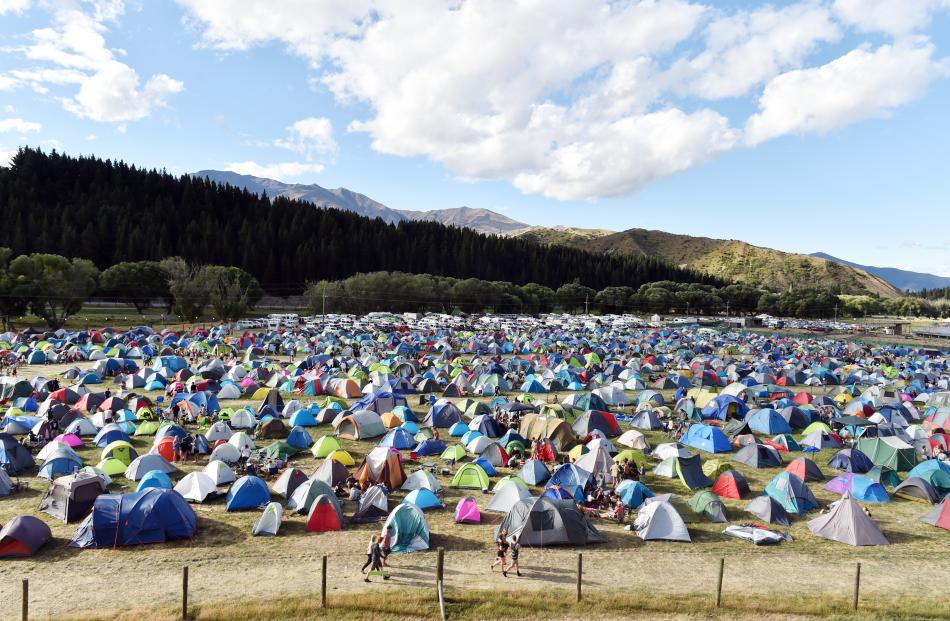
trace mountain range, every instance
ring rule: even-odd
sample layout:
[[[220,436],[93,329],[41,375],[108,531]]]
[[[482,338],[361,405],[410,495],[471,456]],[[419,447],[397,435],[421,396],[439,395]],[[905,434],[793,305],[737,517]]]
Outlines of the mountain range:
[[[334,208],[349,211],[372,218],[380,218],[389,224],[405,221],[433,221],[448,225],[473,229],[484,233],[507,234],[526,228],[526,224],[490,210],[466,207],[451,208],[428,211],[399,210],[393,209],[363,194],[344,188],[328,189],[316,184],[288,184],[275,180],[227,171],[203,170],[193,174],[223,184],[229,184],[259,195],[279,196],[310,202],[321,208]]]
[[[924,289],[929,289],[950,287],[950,278],[936,275],[893,268],[863,265],[844,260],[825,253],[820,252],[810,255],[861,270],[885,280],[901,290],[906,291],[918,291]]]
[[[424,211],[393,209],[363,194],[344,188],[328,189],[316,184],[290,184],[271,179],[218,170],[203,170],[193,174],[216,182],[246,189],[255,194],[279,195],[312,203],[320,208],[342,209],[390,223],[425,220],[492,234],[520,237],[538,243],[566,246],[597,252],[643,256],[657,256],[676,266],[689,267],[720,278],[753,284],[766,284],[775,289],[794,287],[836,287],[844,293],[861,294],[870,293],[893,298],[904,291],[950,286],[950,278],[892,268],[866,266],[846,261],[824,253],[804,255],[755,246],[739,240],[722,240],[640,229],[618,232],[600,229],[532,226],[487,209],[461,207]]]

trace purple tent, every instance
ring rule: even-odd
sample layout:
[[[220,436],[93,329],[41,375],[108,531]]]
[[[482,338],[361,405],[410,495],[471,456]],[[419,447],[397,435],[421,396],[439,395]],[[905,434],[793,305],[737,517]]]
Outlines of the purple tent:
[[[30,515],[16,516],[0,530],[0,557],[11,556],[33,556],[52,536],[50,528],[42,520]]]

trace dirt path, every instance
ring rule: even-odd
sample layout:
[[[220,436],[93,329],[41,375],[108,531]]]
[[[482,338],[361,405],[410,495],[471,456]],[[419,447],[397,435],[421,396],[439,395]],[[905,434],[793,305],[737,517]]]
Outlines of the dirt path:
[[[319,571],[322,553],[329,554],[328,588],[331,594],[373,589],[429,589],[434,587],[436,555],[432,552],[393,556],[392,580],[366,584],[358,570],[366,558],[360,554],[335,555],[331,546],[321,550],[316,545],[291,556],[264,551],[254,556],[209,555],[206,549],[180,547],[175,554],[152,558],[126,550],[82,551],[56,562],[30,561],[5,561],[0,566],[0,619],[14,618],[19,609],[20,578],[30,578],[32,616],[40,618],[131,607],[171,606],[180,600],[182,566],[189,565],[191,601],[204,604],[240,597],[254,598],[319,593]],[[584,589],[632,588],[667,593],[710,593],[714,591],[719,559],[686,549],[670,550],[675,544],[659,544],[633,551],[584,549]],[[847,596],[853,584],[854,563],[823,559],[820,564],[806,556],[775,551],[769,555],[738,555],[727,559],[724,592],[744,595],[772,593]],[[531,589],[572,588],[576,580],[576,549],[523,549],[524,578],[506,577],[488,571],[491,555],[484,552],[452,551],[446,554],[445,577],[447,588]],[[929,594],[950,575],[950,562],[926,564],[876,560],[862,561],[862,592],[868,596],[889,594],[895,597]]]

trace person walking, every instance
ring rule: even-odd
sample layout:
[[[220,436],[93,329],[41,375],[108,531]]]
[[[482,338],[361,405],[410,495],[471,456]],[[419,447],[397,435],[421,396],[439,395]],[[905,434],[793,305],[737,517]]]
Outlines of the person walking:
[[[493,572],[496,566],[500,565],[502,569],[502,574],[507,578],[507,572],[505,568],[506,564],[506,558],[509,545],[507,539],[507,530],[500,531],[496,540],[497,551],[495,561],[490,565],[490,570]]]
[[[382,575],[384,580],[390,579],[389,575],[385,573],[382,563],[383,559],[382,550],[379,541],[379,537],[374,535],[372,539],[372,543],[370,549],[370,558],[371,564],[369,573],[364,578],[364,582],[371,582],[368,576],[375,574]]]
[[[521,546],[516,537],[511,537],[509,541],[510,563],[507,567],[503,567],[503,574],[507,577],[507,573],[513,569],[515,570],[517,576],[521,577],[519,561],[519,554]]]

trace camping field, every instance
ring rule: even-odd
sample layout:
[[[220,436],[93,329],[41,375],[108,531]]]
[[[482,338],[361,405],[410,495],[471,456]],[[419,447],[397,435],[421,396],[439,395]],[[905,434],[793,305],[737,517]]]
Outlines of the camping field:
[[[304,533],[304,516],[286,514],[278,537],[251,537],[250,529],[259,511],[226,513],[222,498],[194,506],[198,516],[198,535],[192,540],[126,549],[77,550],[66,546],[77,528],[35,511],[46,488],[46,480],[26,477],[29,489],[0,500],[0,524],[24,512],[40,516],[52,527],[54,538],[34,559],[0,561],[0,620],[19,615],[21,579],[29,578],[31,618],[116,618],[122,610],[133,618],[147,611],[150,619],[180,614],[182,567],[189,567],[189,597],[198,618],[289,618],[319,614],[321,556],[328,556],[328,584],[331,606],[346,607],[348,618],[414,618],[439,614],[434,596],[436,548],[445,548],[445,584],[454,618],[480,618],[473,610],[482,610],[485,616],[513,616],[511,606],[555,598],[567,618],[613,617],[610,603],[652,611],[650,618],[686,618],[677,615],[709,614],[721,558],[725,559],[723,598],[727,617],[756,618],[757,610],[783,611],[792,615],[848,611],[857,563],[861,562],[861,599],[866,611],[891,619],[900,612],[912,618],[947,618],[950,612],[942,599],[950,571],[950,534],[918,521],[931,505],[903,498],[870,508],[892,545],[857,549],[813,536],[803,520],[795,520],[789,531],[795,541],[761,548],[721,535],[724,525],[702,521],[688,524],[693,544],[645,542],[620,526],[595,517],[594,522],[608,542],[580,549],[566,548],[523,549],[523,578],[488,572],[493,557],[492,532],[503,515],[484,512],[481,525],[457,525],[452,513],[460,497],[474,495],[482,507],[489,498],[478,492],[449,488],[451,476],[438,475],[445,490],[446,509],[426,512],[431,534],[430,551],[393,557],[392,579],[365,584],[359,571],[370,536],[378,531],[380,524],[348,525],[341,533]],[[759,494],[778,469],[755,469],[733,462],[749,481],[753,496]],[[674,492],[686,498],[691,494],[676,481],[647,473],[644,481],[655,493]],[[584,605],[573,605],[578,551],[583,553]],[[753,518],[741,511],[746,502],[724,499],[730,523],[746,523]],[[358,464],[376,441],[342,441]],[[305,451],[290,462],[309,474],[320,462]],[[838,498],[819,483],[809,484],[822,506]],[[22,368],[26,375],[40,373],[49,377],[66,369],[52,365]],[[100,449],[84,448],[78,451],[86,463],[97,463]],[[826,450],[811,456],[828,475],[827,462],[834,451]],[[140,455],[149,451],[151,437],[135,437],[134,444]],[[134,483],[117,477],[111,491],[134,491]],[[668,440],[662,432],[645,432],[652,446]],[[326,425],[308,430],[315,439],[333,430]],[[197,464],[178,464],[185,473],[204,466],[206,457]],[[391,508],[405,495],[397,490],[390,499]],[[344,514],[352,515],[354,503],[343,501]],[[249,401],[229,401],[227,406],[258,405]],[[408,474],[417,464],[408,460],[403,465]],[[445,465],[437,456],[429,459],[440,468]],[[534,614],[547,618],[541,605]],[[502,468],[498,476],[515,472]]]

